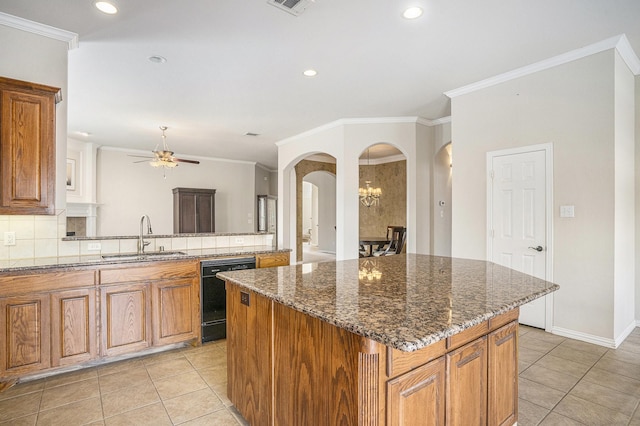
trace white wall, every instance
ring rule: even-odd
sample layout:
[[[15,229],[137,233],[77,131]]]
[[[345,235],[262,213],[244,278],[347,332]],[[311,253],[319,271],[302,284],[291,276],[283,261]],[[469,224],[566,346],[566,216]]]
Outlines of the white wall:
[[[255,164],[251,162],[237,162],[207,159],[200,159],[200,165],[182,164],[175,168],[167,171],[164,179],[162,170],[153,168],[145,163],[133,163],[138,159],[128,156],[128,152],[112,149],[102,148],[98,150],[97,169],[97,200],[100,205],[98,209],[98,236],[119,235],[136,235],[139,231],[139,219],[144,214],[149,214],[155,234],[173,234],[173,198],[172,189],[176,187],[211,188],[217,190],[215,203],[216,223],[216,232],[254,232],[255,226],[253,222],[256,202],[255,197]]]
[[[67,62],[69,43],[24,31],[0,24],[0,76],[38,83],[61,88],[63,101],[56,105],[56,169],[55,198],[56,216],[35,216],[31,215],[9,216],[0,216],[0,231],[14,231],[16,235],[16,246],[0,246],[0,260],[10,260],[57,256],[61,237],[65,235],[66,223],[64,214],[66,193],[65,173],[59,172],[66,170],[66,154],[68,93],[67,86]]]
[[[625,336],[635,327],[635,313],[634,309],[635,289],[635,224],[634,171],[635,137],[634,133],[635,121],[635,77],[621,57],[616,52],[615,59],[614,141],[615,159],[615,226],[614,283],[614,337]]]
[[[63,101],[56,105],[56,171],[66,171],[67,110],[69,101],[67,88],[68,62],[68,53],[69,43],[9,27],[0,24],[0,75],[2,76],[61,88]],[[56,210],[64,209],[66,204],[65,181],[65,173],[58,172],[56,178],[56,189],[55,204]]]
[[[612,344],[615,339],[614,320],[614,272],[616,237],[616,188],[627,186],[629,182],[616,182],[615,177],[630,178],[616,175],[615,138],[615,97],[614,76],[615,54],[610,50],[452,99],[453,176],[452,188],[453,225],[452,256],[479,259],[486,259],[486,187],[485,152],[494,150],[552,142],[554,148],[553,223],[553,249],[553,280],[562,287],[554,296],[554,329],[567,330]],[[559,205],[575,205],[576,218],[559,218]],[[626,288],[624,297],[634,300]],[[618,145],[628,151],[627,142]],[[620,125],[628,129],[628,121]]]

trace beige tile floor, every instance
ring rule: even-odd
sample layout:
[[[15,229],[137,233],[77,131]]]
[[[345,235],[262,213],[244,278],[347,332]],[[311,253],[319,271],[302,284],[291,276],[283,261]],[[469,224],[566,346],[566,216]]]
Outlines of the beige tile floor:
[[[226,397],[226,347],[224,341],[210,343],[198,348],[184,348],[86,369],[19,384],[0,394],[0,425],[204,425],[246,425]],[[540,330],[524,326],[520,328],[519,351],[519,426],[540,425],[640,425],[640,329],[636,329],[617,350],[610,349],[546,333]]]

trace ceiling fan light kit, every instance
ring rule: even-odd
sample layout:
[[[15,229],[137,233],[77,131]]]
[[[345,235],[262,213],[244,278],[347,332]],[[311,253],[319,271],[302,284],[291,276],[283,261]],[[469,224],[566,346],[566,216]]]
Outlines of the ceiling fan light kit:
[[[177,167],[179,162],[194,164],[199,164],[200,162],[196,160],[191,160],[181,159],[174,156],[174,152],[170,150],[166,142],[166,136],[165,131],[169,128],[166,126],[160,126],[162,133],[162,150],[159,149],[159,143],[153,151],[154,157],[142,157],[145,158],[150,158],[149,165],[155,168],[170,169]],[[136,158],[140,156],[132,155]],[[164,175],[165,179],[166,175]]]

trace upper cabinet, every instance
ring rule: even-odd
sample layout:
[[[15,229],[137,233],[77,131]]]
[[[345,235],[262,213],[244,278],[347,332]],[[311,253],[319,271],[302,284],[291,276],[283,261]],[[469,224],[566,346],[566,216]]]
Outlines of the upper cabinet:
[[[173,231],[175,234],[184,233],[211,233],[215,232],[215,189],[179,188],[173,188],[173,212],[174,224]]]
[[[0,214],[9,215],[55,215],[55,104],[61,89],[42,85],[0,77],[0,173],[2,180],[0,187]]]

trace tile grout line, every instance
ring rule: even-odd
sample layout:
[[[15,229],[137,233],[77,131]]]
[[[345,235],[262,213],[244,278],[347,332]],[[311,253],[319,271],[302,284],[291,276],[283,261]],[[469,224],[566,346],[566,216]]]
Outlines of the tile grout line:
[[[580,378],[565,394],[554,406],[541,420],[538,424],[542,423],[555,409],[569,394],[585,377],[595,366],[609,351],[609,349],[603,353],[593,364]],[[582,398],[576,396],[572,396],[582,400],[599,406],[604,408],[611,409],[595,402],[585,400]],[[578,420],[559,413],[555,413],[568,418],[579,423],[584,424]],[[628,420],[631,421],[632,417],[631,415]]]

